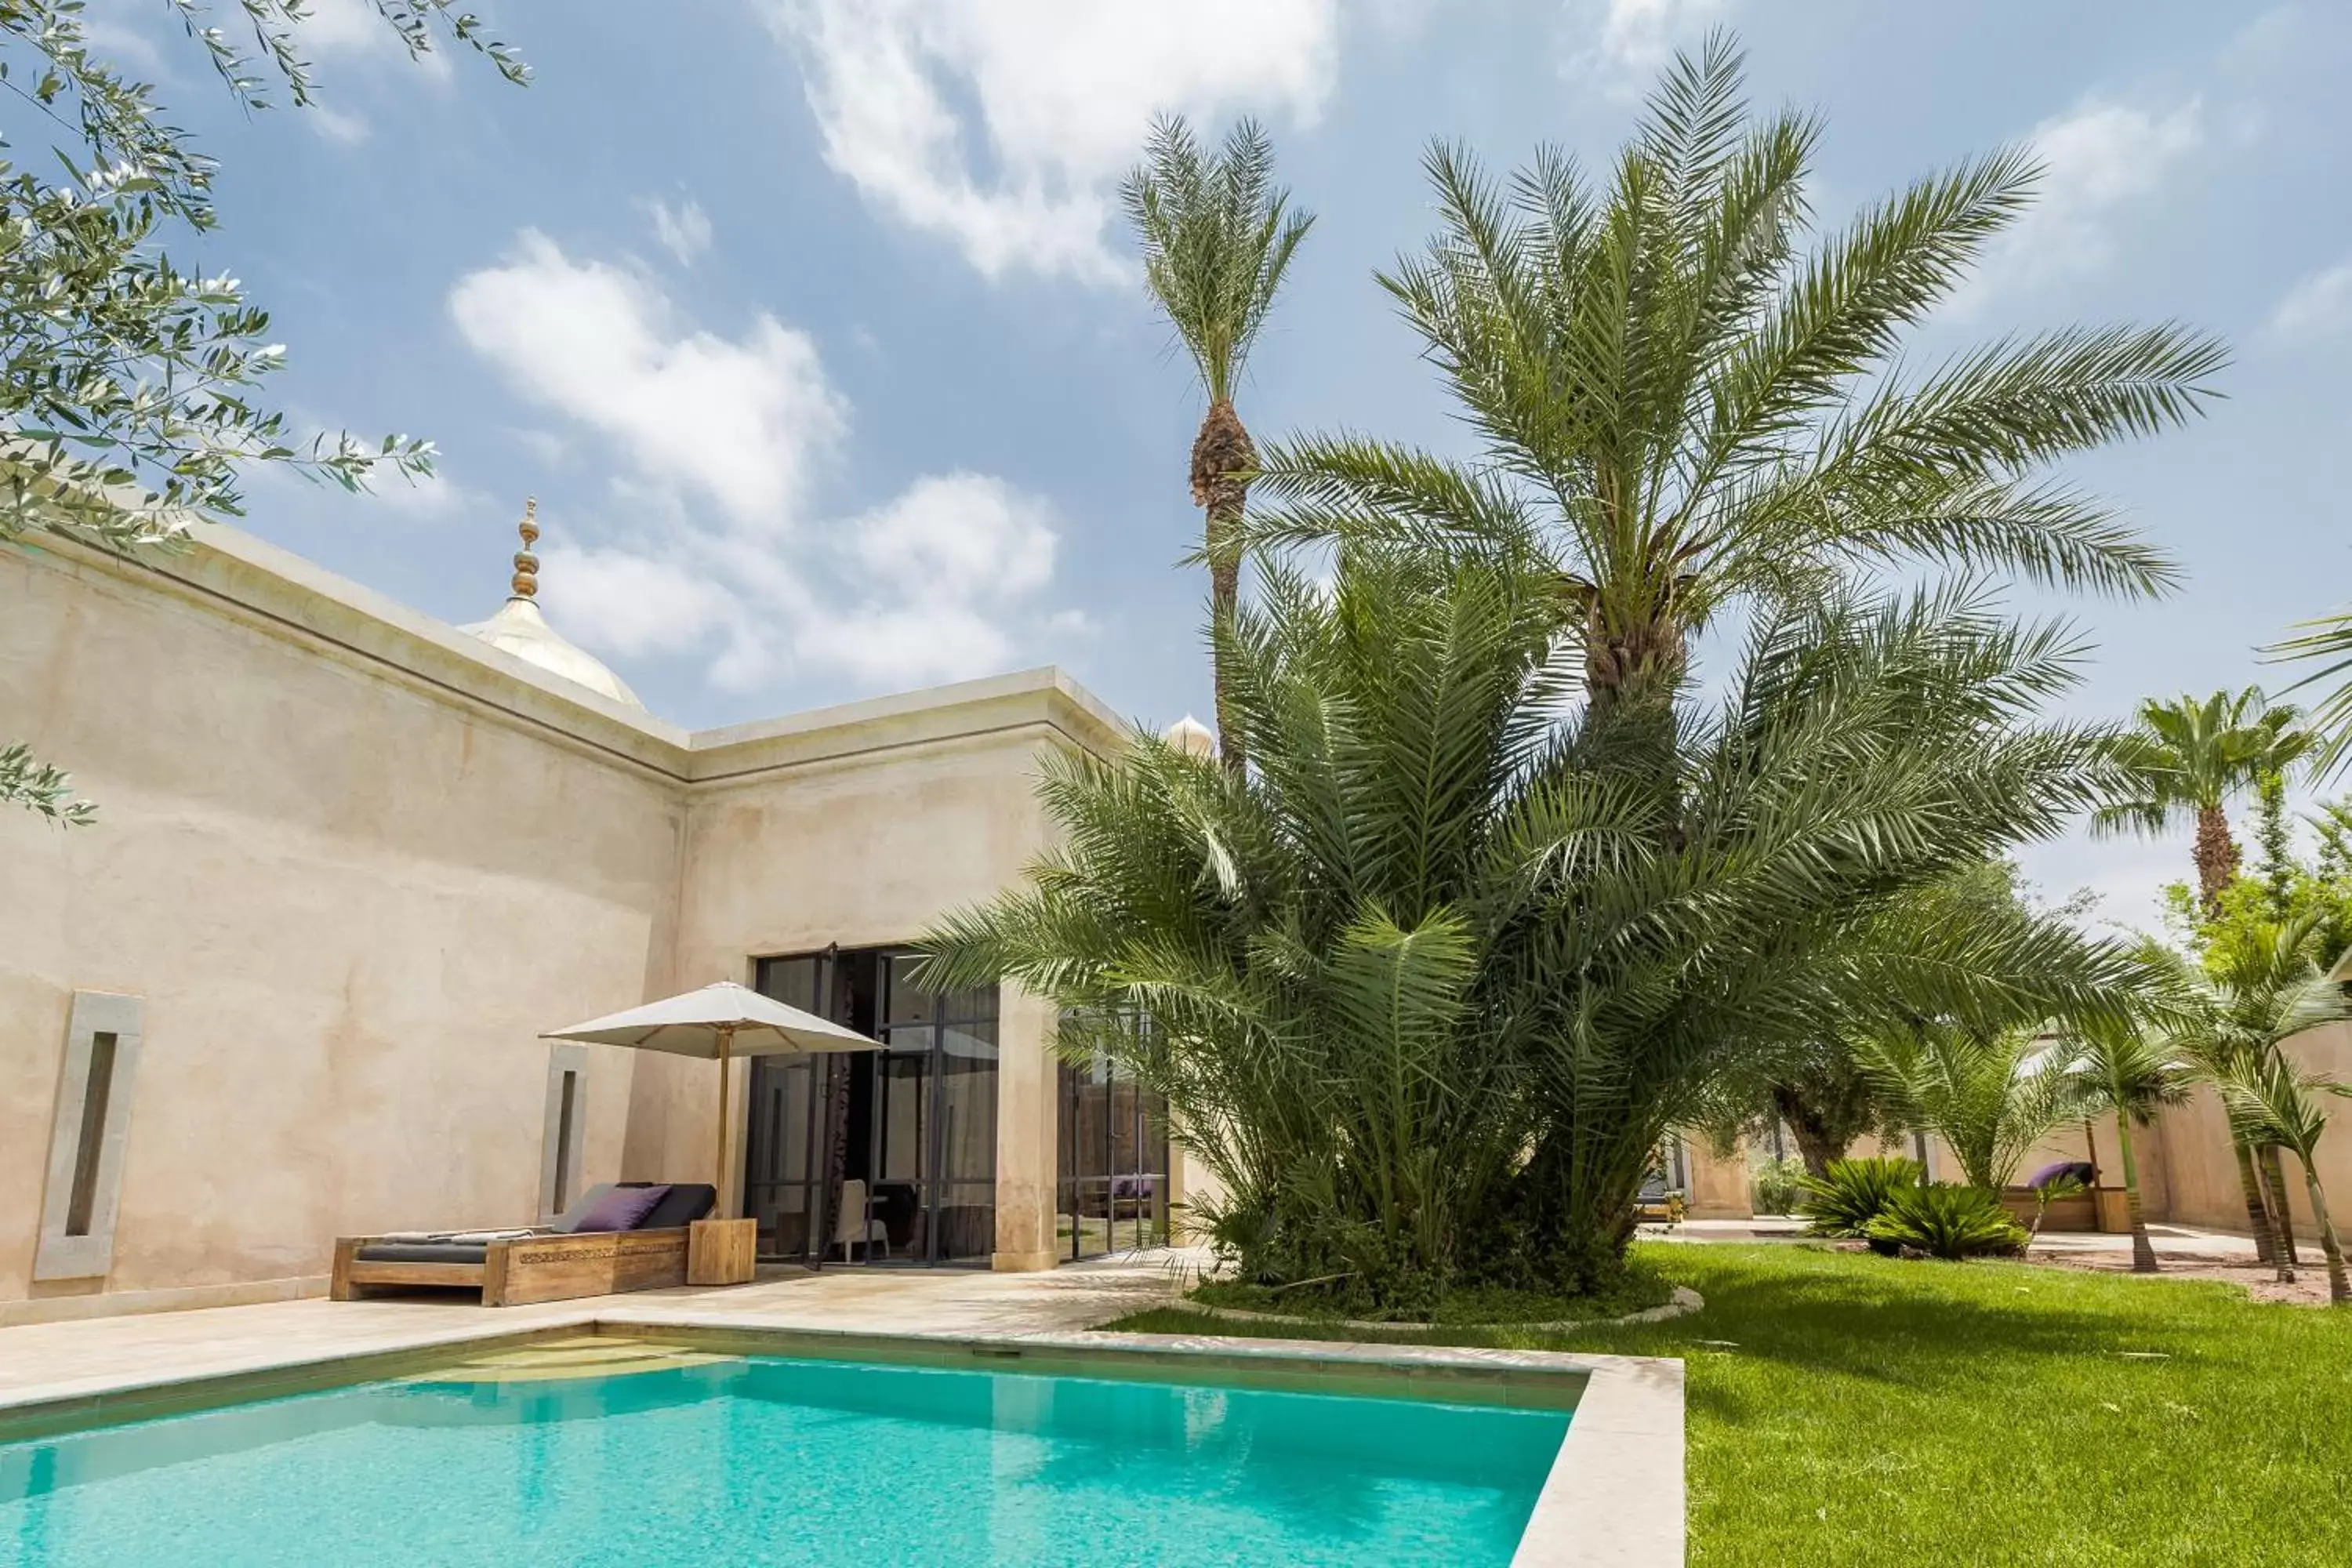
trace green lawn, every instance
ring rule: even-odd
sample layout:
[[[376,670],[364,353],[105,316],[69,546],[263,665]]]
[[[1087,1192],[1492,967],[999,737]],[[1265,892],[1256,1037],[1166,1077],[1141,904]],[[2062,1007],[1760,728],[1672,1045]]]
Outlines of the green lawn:
[[[1664,1324],[1541,1334],[1506,1330],[1445,1331],[1420,1342],[1680,1356],[1687,1363],[1692,1562],[1727,1564],[2352,1564],[2352,1311],[2254,1304],[2231,1285],[2084,1274],[2014,1264],[1905,1262],[1803,1247],[1648,1245],[1644,1262],[1706,1297],[1706,1311]],[[1200,1317],[1171,1309],[1127,1319],[1117,1327],[1143,1331],[1202,1331]]]

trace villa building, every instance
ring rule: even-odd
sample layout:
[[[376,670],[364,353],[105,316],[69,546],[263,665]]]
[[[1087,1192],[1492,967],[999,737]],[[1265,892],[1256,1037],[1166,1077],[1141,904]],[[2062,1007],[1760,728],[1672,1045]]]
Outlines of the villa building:
[[[445,626],[241,532],[208,525],[184,553],[125,558],[46,540],[0,558],[0,734],[68,767],[100,812],[94,826],[64,830],[20,810],[0,816],[0,1321],[268,1299],[321,1290],[334,1237],[424,1226],[509,1226],[550,1215],[598,1179],[709,1180],[718,1077],[705,1062],[539,1039],[541,1032],[726,977],[833,1017],[881,1042],[881,1051],[735,1063],[729,1164],[767,1256],[797,1258],[829,1247],[810,1224],[821,1182],[860,1183],[877,1257],[1030,1270],[1155,1235],[1181,1185],[1156,1108],[1111,1071],[1059,1062],[1049,1009],[1015,990],[938,994],[915,984],[904,947],[945,911],[1007,887],[1048,836],[1032,785],[1042,752],[1115,750],[1126,732],[1108,710],[1055,669],[1035,670],[698,733],[667,724],[541,616],[528,548],[506,606],[476,628]]]

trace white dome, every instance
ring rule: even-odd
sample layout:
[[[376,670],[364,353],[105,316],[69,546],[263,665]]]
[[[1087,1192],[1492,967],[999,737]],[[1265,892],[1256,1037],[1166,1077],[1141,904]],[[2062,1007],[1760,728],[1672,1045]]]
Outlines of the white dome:
[[[1217,750],[1216,737],[1208,728],[1189,713],[1163,731],[1162,739],[1167,744],[1192,756],[1204,759],[1213,756]]]
[[[489,644],[545,670],[624,705],[642,709],[644,705],[627,686],[600,661],[557,634],[547,623],[532,599],[519,595],[509,598],[492,619],[460,628]]]

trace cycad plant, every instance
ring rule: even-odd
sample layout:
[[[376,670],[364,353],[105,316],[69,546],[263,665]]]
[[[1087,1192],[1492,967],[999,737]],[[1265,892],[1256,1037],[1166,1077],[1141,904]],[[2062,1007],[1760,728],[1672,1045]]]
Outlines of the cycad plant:
[[[2163,1110],[2187,1101],[2195,1071],[2159,1033],[2132,1021],[2095,1021],[2075,1034],[2069,1070],[2083,1113],[2114,1112],[2131,1232],[2134,1272],[2157,1272],[2159,1265],[2146,1226],[2133,1134],[2134,1126],[2150,1126]]]
[[[2202,700],[2186,695],[2168,700],[2148,700],[2140,704],[2137,727],[2119,752],[2128,783],[2117,799],[2104,805],[2092,820],[2095,831],[2159,836],[2187,820],[2195,827],[2194,858],[2200,906],[2209,920],[2220,911],[2223,893],[2236,876],[2242,857],[2226,817],[2229,803],[2271,776],[2282,776],[2315,746],[2315,739],[2298,727],[2295,709],[2269,704],[2257,687],[2235,692],[2217,691]]]
[[[2246,1138],[2293,1150],[2302,1168],[2308,1198],[2328,1273],[2331,1302],[2338,1306],[2352,1305],[2352,1279],[2347,1279],[2343,1253],[2316,1172],[2316,1147],[2330,1121],[2317,1096],[2322,1093],[2346,1094],[2345,1087],[2326,1079],[2300,1072],[2276,1053],[2242,1059],[2217,1084],[2232,1123]]]
[[[1809,1219],[1809,1230],[1815,1235],[1847,1238],[1863,1237],[1867,1225],[1885,1210],[1896,1190],[1919,1187],[1926,1182],[1926,1168],[1915,1161],[1902,1157],[1841,1158],[1829,1163],[1823,1174],[1808,1176],[1801,1183],[1802,1214]]]
[[[2016,1225],[1994,1196],[1980,1186],[1937,1183],[1893,1191],[1886,1207],[1862,1229],[1865,1238],[1881,1247],[1915,1250],[1951,1262],[1983,1254],[2013,1254],[2022,1251],[2030,1239],[2026,1229]]]
[[[1295,254],[1314,219],[1290,205],[1287,192],[1275,184],[1273,143],[1258,121],[1242,119],[1215,153],[1205,151],[1183,119],[1166,116],[1153,126],[1143,161],[1126,180],[1120,192],[1142,253],[1148,289],[1197,370],[1208,406],[1192,447],[1190,472],[1192,500],[1205,513],[1203,553],[1211,573],[1213,620],[1229,619],[1236,601],[1243,554],[1239,532],[1257,452],[1233,404],[1237,384]],[[1227,766],[1241,770],[1244,755],[1227,721],[1223,671],[1213,670],[1218,721]]]

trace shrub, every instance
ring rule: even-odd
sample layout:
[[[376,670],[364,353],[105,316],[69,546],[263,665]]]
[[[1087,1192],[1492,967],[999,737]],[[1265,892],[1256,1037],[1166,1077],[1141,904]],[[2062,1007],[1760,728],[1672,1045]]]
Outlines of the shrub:
[[[1769,1161],[1756,1170],[1751,1178],[1751,1210],[1757,1215],[1785,1215],[1796,1212],[1807,1172],[1801,1162],[1790,1159]]]
[[[1799,1211],[1809,1218],[1811,1234],[1844,1237],[1864,1237],[1866,1226],[1886,1208],[1894,1194],[1916,1188],[1925,1181],[1925,1169],[1916,1161],[1900,1157],[1842,1159],[1829,1163],[1824,1177],[1804,1177],[1800,1184],[1801,1197]]]
[[[1884,1210],[1864,1226],[1864,1235],[1874,1244],[1887,1244],[1953,1260],[1983,1254],[2017,1253],[2027,1244],[2027,1233],[2014,1223],[1993,1194],[1978,1188],[1954,1184],[1937,1183],[1928,1185],[1900,1188],[1892,1193]]]

